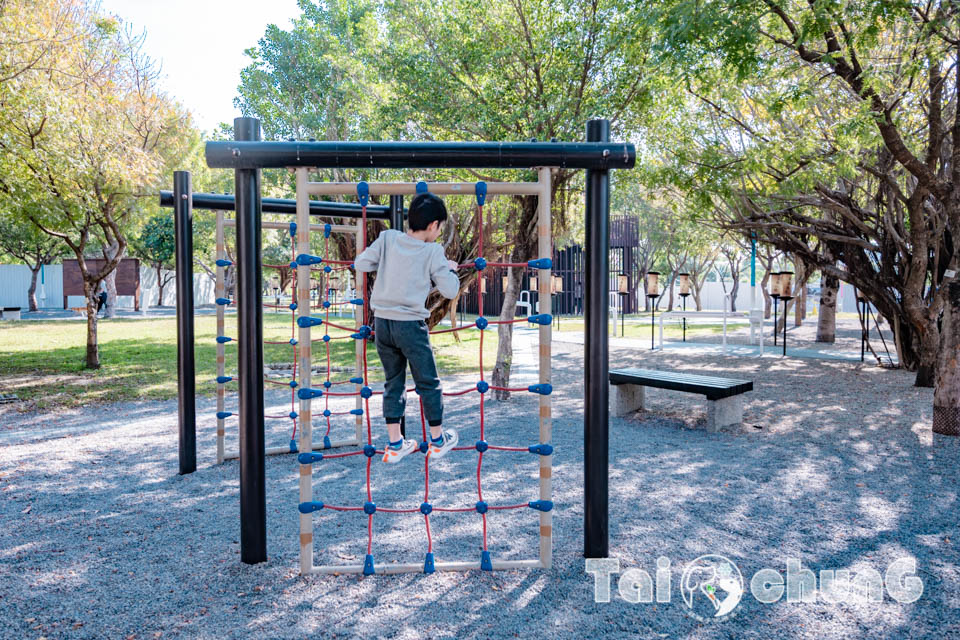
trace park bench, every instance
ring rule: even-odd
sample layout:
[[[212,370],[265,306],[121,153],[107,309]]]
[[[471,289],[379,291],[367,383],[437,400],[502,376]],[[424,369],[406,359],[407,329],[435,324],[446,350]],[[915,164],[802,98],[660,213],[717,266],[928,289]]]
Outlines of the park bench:
[[[743,419],[743,407],[742,394],[753,390],[753,381],[731,379],[668,371],[658,371],[634,368],[612,370],[608,373],[611,386],[611,411],[616,416],[622,416],[644,408],[644,387],[652,387],[676,391],[705,395],[707,399],[707,432],[713,432],[728,427],[739,426]]]
[[[0,310],[0,319],[9,320],[21,320],[21,307],[2,307]]]

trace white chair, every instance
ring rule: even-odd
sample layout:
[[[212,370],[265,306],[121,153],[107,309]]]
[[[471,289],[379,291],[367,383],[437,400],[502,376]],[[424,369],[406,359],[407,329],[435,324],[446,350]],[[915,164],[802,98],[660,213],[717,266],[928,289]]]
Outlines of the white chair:
[[[523,308],[525,311],[524,315],[529,316],[536,312],[531,312],[532,308],[538,307],[538,304],[534,306],[531,301],[530,291],[523,290],[520,294],[518,301],[516,303],[516,308]]]

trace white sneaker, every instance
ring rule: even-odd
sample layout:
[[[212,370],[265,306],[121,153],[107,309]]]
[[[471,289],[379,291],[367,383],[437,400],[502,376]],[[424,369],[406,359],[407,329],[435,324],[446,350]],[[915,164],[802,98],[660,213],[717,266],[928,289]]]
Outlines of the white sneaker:
[[[419,448],[418,443],[414,440],[408,439],[404,439],[400,449],[394,449],[389,444],[386,446],[382,461],[386,463],[394,464],[399,462],[403,458]]]
[[[437,444],[431,441],[428,452],[431,458],[437,459],[444,456],[458,444],[458,434],[456,430],[450,429],[445,429],[442,433],[443,440],[442,444]]]

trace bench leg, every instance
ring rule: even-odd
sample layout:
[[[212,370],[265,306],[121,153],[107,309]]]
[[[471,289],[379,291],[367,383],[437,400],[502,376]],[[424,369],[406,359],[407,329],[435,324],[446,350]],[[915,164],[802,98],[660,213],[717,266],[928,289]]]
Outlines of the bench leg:
[[[714,401],[710,400],[707,401],[707,422],[706,427],[708,432],[714,433],[719,430],[731,427],[740,427],[743,420],[743,399],[741,395],[734,396]]]
[[[611,413],[616,417],[627,415],[636,411],[644,409],[645,387],[637,385],[623,384],[618,385],[611,385],[610,399],[611,405]]]

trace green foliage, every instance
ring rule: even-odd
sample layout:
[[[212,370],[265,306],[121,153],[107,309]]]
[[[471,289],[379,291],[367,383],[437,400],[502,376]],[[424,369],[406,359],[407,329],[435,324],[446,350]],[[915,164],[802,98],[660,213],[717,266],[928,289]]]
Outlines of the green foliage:
[[[173,216],[169,213],[155,215],[148,219],[133,244],[135,253],[140,257],[148,261],[153,267],[170,269],[174,268],[175,242],[175,232]]]

